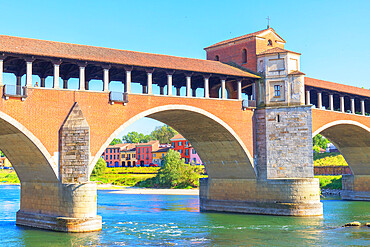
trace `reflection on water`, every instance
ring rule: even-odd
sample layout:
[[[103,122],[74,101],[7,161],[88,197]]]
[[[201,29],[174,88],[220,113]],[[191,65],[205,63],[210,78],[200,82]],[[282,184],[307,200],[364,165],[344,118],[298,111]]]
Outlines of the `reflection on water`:
[[[199,213],[198,196],[161,195],[135,195],[115,194],[104,191],[98,191],[98,210],[103,219],[103,231],[95,233],[79,234],[69,234],[39,230],[15,226],[15,214],[19,207],[19,186],[0,186],[0,244],[6,246],[119,246],[136,245],[157,246],[161,245],[170,246],[176,245],[181,246],[191,245],[206,246],[224,246],[228,245],[259,246],[269,245],[276,246],[336,246],[340,245],[344,246],[353,245],[370,246],[370,228],[341,228],[343,224],[350,221],[370,222],[370,208],[368,202],[355,202],[335,200],[324,200],[324,217],[288,217],[211,213]]]

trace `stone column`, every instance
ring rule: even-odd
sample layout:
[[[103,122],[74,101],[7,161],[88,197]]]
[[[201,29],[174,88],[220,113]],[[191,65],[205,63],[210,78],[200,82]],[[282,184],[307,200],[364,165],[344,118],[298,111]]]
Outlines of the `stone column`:
[[[41,77],[40,80],[40,87],[45,87],[45,80],[46,78],[45,77]]]
[[[351,98],[351,113],[353,114],[357,113],[355,111],[355,99]]]
[[[359,101],[361,102],[361,114],[364,116],[366,112],[365,109],[365,101],[363,100]]]
[[[186,76],[186,95],[187,97],[191,97],[191,76]]]
[[[342,95],[340,98],[340,110],[341,112],[345,112],[345,109],[344,98]]]
[[[209,77],[204,77],[204,96],[205,98],[209,98]]]
[[[242,91],[241,87],[242,81],[237,81],[237,99],[240,100],[242,99]]]
[[[106,66],[104,67],[103,68],[103,91],[105,92],[109,92],[109,71],[110,67]]]
[[[310,101],[310,92],[308,89],[306,92],[306,105],[310,105],[311,104]]]
[[[68,87],[68,79],[63,79],[63,89],[67,89]]]
[[[60,64],[58,63],[54,63],[54,71],[53,84],[53,88],[55,89],[59,89],[59,80]]]
[[[151,95],[152,93],[152,72],[147,72],[147,94]]]
[[[181,96],[181,90],[180,92],[181,88],[182,87],[176,87],[176,96]]]
[[[168,73],[167,76],[167,94],[168,96],[172,96],[172,78],[173,80],[172,76],[173,74]]]
[[[126,83],[125,92],[127,93],[131,93],[131,70],[127,70],[126,68]]]
[[[225,93],[226,87],[226,79],[221,79],[221,97],[222,99],[226,99],[226,91]]]
[[[33,59],[28,59],[30,60],[26,60],[26,87],[32,87],[32,67]]]
[[[80,64],[79,69],[79,90],[85,90],[85,66],[81,66]]]
[[[329,96],[329,108],[332,112],[334,109],[334,101],[333,96],[331,93]]]
[[[3,59],[0,58],[0,86],[3,86]]]
[[[317,105],[318,109],[322,109],[322,93],[317,93],[317,101],[318,107]]]
[[[17,75],[16,78],[16,93],[17,95],[21,95],[22,90],[21,85],[21,76]]]
[[[252,86],[252,100],[255,100],[256,99],[255,94],[256,94],[255,83],[253,83]]]

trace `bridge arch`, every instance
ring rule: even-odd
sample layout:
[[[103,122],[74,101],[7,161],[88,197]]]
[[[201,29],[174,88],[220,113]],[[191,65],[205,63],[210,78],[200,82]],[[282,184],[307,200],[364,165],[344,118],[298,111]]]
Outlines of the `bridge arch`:
[[[0,111],[0,148],[11,163],[17,174],[21,182],[58,182],[58,169],[57,164],[42,143],[26,128],[16,120],[3,112]]]
[[[350,120],[338,120],[324,125],[313,132],[313,137],[319,134],[323,135],[336,146],[343,156],[349,165],[354,175],[370,175],[370,128],[358,122]]]
[[[232,128],[219,118],[204,110],[196,107],[184,105],[164,105],[141,112],[122,124],[118,129],[114,131],[103,145],[90,163],[89,174],[91,174],[92,170],[100,156],[112,140],[127,127],[136,121],[144,117],[151,118],[162,122],[176,129],[180,133],[193,145],[206,167],[208,174],[211,178],[227,178],[232,179],[245,178],[255,178],[256,174],[252,157],[250,153],[241,139]]]

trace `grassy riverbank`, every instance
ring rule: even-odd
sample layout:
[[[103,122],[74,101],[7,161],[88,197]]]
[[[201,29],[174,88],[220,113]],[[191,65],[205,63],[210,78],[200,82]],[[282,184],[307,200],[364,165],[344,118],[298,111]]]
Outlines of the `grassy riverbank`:
[[[320,153],[314,154],[314,166],[348,166],[348,165],[344,158],[340,153],[336,152],[334,153]]]
[[[91,181],[95,181],[99,184],[105,185],[126,186],[134,186],[141,182],[151,178],[155,177],[158,172],[159,168],[153,167],[135,167],[133,168],[107,168],[103,174],[98,176],[91,176]],[[341,189],[342,183],[341,176],[314,176],[320,179],[320,188],[327,189]],[[19,184],[19,180],[14,170],[0,170],[0,182],[3,183],[15,184]]]

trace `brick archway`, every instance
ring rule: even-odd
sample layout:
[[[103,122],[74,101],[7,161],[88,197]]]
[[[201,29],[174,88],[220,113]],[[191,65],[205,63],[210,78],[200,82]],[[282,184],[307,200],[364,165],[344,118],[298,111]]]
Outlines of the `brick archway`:
[[[251,154],[241,139],[230,126],[220,119],[212,114],[206,111],[196,107],[183,105],[164,105],[147,110],[138,114],[122,124],[108,139],[100,149],[90,164],[89,171],[91,175],[92,170],[98,159],[105,149],[114,138],[127,127],[135,121],[144,117],[148,117],[165,123],[174,128],[178,131],[194,146],[205,165],[209,176],[213,178],[227,178],[231,179],[244,178],[255,178],[256,176]]]
[[[14,168],[19,178],[22,183],[31,182],[58,182],[58,166],[44,146],[30,131],[17,121],[8,115],[0,111],[0,148],[9,160]]]
[[[313,137],[318,134],[322,134],[336,146],[346,160],[350,167],[354,175],[370,175],[370,128],[358,122],[350,120],[338,120],[324,125],[313,132]]]

